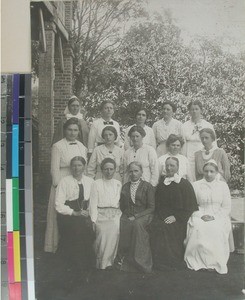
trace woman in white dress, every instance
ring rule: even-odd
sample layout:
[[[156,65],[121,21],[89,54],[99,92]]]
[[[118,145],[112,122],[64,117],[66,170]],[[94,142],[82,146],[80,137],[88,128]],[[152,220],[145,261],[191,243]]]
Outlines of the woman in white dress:
[[[87,157],[87,148],[80,142],[77,139],[80,127],[79,122],[77,118],[69,118],[64,125],[64,130],[65,138],[56,143],[52,146],[51,155],[51,168],[52,184],[50,192],[48,208],[47,215],[47,223],[46,228],[45,239],[44,252],[50,252],[55,253],[57,249],[58,245],[58,235],[57,214],[55,208],[55,196],[56,188],[62,178],[70,174],[70,163],[71,159],[75,156],[81,156],[85,158]]]
[[[129,149],[132,145],[132,143],[129,136],[128,135],[129,130],[135,125],[140,126],[145,130],[146,134],[146,135],[143,139],[143,143],[152,146],[155,150],[156,148],[156,143],[155,136],[153,130],[153,129],[146,125],[147,113],[146,109],[142,108],[139,108],[136,112],[136,124],[129,126],[125,131],[125,135],[124,148],[125,150]]]
[[[170,134],[182,135],[182,131],[181,130],[182,126],[181,122],[173,118],[173,114],[176,112],[177,108],[175,104],[170,101],[166,101],[162,104],[162,108],[163,118],[158,121],[154,123],[152,128],[155,135],[157,147],[157,153],[158,157],[159,157],[167,153],[166,141]]]
[[[188,221],[187,234],[185,242],[186,247],[184,259],[188,267],[193,270],[205,269],[214,270],[221,274],[225,274],[228,272],[227,267],[227,262],[229,258],[230,249],[229,248],[229,236],[231,229],[231,224],[229,215],[231,210],[231,201],[230,192],[227,184],[217,178],[218,170],[218,166],[214,160],[206,162],[203,169],[204,174],[204,178],[192,184],[197,198],[197,202],[199,207],[199,211],[194,212]]]
[[[102,131],[102,136],[105,142],[106,143],[96,147],[93,152],[89,161],[87,169],[87,175],[95,179],[99,179],[102,178],[101,163],[106,157],[109,157],[113,159],[116,163],[116,169],[113,178],[118,179],[116,180],[122,181],[123,175],[123,153],[124,153],[123,149],[115,145],[115,139],[116,141],[118,135],[116,130],[115,127],[111,126],[106,126]]]
[[[144,129],[140,126],[134,126],[130,129],[128,134],[132,142],[133,146],[128,149],[124,154],[123,166],[124,170],[124,183],[130,181],[129,176],[128,168],[129,164],[133,161],[137,161],[142,164],[143,172],[142,179],[152,184],[153,188],[157,185],[159,176],[158,165],[158,161],[155,149],[151,146],[143,143],[143,139],[146,134]]]
[[[168,138],[166,142],[167,150],[168,148],[168,153],[158,158],[159,166],[159,175],[162,176],[166,176],[165,161],[166,163],[167,158],[171,157],[175,157],[177,158],[179,162],[179,166],[178,173],[182,178],[187,179],[191,182],[190,169],[188,160],[184,155],[180,154],[184,141],[182,137],[174,134],[171,134]]]
[[[101,167],[103,176],[101,179],[97,179],[92,186],[90,198],[90,203],[89,210],[91,219],[96,236],[94,247],[96,258],[96,269],[108,269],[112,268],[117,252],[119,237],[120,218],[122,213],[119,207],[120,194],[122,185],[121,182],[113,178],[116,168],[116,164],[114,160],[110,158],[106,158],[101,162]]]
[[[189,114],[190,112],[191,119],[184,123],[182,127],[183,136],[185,140],[185,143],[183,147],[182,153],[188,158],[190,164],[191,176],[192,181],[196,181],[195,172],[195,152],[201,150],[203,146],[199,135],[200,131],[204,128],[210,128],[214,131],[213,125],[202,118],[202,111],[203,107],[201,102],[197,100],[194,101],[189,103],[188,106]],[[213,143],[217,146],[217,142]]]
[[[77,140],[81,142],[87,147],[89,130],[87,123],[84,119],[84,115],[81,111],[81,104],[79,100],[75,95],[71,96],[64,111],[64,116],[59,120],[57,125],[53,136],[52,145],[62,139],[64,136],[63,126],[65,122],[71,118],[76,118],[79,120],[80,128]]]

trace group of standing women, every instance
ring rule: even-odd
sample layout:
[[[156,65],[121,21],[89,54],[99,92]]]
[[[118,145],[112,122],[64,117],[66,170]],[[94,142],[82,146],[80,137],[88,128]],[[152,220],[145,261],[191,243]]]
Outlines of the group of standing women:
[[[202,104],[198,101],[191,102],[188,107],[191,119],[183,124],[172,117],[177,108],[172,102],[166,101],[161,106],[163,117],[150,128],[146,125],[147,111],[141,107],[137,112],[135,123],[126,129],[124,143],[120,140],[120,125],[112,118],[114,111],[114,104],[110,101],[104,101],[101,105],[101,117],[93,122],[90,130],[80,111],[80,104],[78,98],[74,96],[69,99],[64,116],[59,122],[54,135],[51,156],[51,166],[52,184],[49,201],[45,239],[45,251],[55,253],[58,249],[63,252],[68,261],[74,261],[74,265],[86,267],[95,265],[99,269],[107,269],[115,266],[122,270],[135,268],[144,272],[151,272],[152,268],[160,269],[183,267],[184,260],[188,268],[195,270],[204,269],[211,269],[221,273],[227,273],[227,263],[230,251],[229,238],[231,227],[229,216],[231,205],[230,195],[227,182],[230,178],[230,165],[225,151],[217,146],[215,133],[212,125],[202,118]]]

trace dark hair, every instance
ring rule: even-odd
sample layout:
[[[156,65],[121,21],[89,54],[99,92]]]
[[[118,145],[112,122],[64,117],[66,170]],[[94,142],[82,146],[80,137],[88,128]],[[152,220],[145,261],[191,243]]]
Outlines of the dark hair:
[[[111,158],[107,158],[103,159],[100,166],[102,171],[106,163],[111,163],[115,166],[113,167],[116,168],[116,162]]]
[[[175,141],[179,141],[181,145],[181,147],[182,147],[184,143],[184,138],[183,140],[182,136],[173,134],[170,134],[166,141],[166,146],[169,147],[169,145],[175,142]]]
[[[74,95],[70,97],[67,104],[69,108],[69,106],[75,101],[78,101],[80,105],[80,102],[78,98],[79,97],[77,97]]]
[[[170,105],[172,108],[173,112],[176,112],[177,108],[177,107],[173,102],[169,101],[165,101],[162,103],[162,107],[164,107],[164,105]]]
[[[115,103],[111,100],[104,100],[100,105],[100,111],[102,111],[104,107],[107,103],[109,103],[113,105],[113,109],[115,107]]]
[[[144,129],[140,126],[134,125],[136,126],[132,126],[129,131],[128,134],[129,138],[133,132],[137,132],[140,133],[141,136],[144,137],[146,136],[146,133]]]
[[[141,163],[137,161],[133,161],[128,165],[127,169],[129,170],[132,165],[134,165],[140,168],[143,173],[143,168]]]
[[[141,107],[139,107],[136,111],[135,117],[136,116],[137,116],[140,111],[145,111],[146,114],[146,118],[148,116],[148,112],[145,108]]]
[[[203,106],[201,102],[198,100],[193,100],[195,101],[191,101],[187,106],[187,107],[190,112],[191,107],[194,105],[200,106],[198,107],[202,110],[201,111],[203,110]]]
[[[114,134],[115,138],[115,141],[117,139],[118,135],[116,128],[112,126],[106,126],[102,131],[101,135],[103,139],[105,137],[103,136],[105,132],[106,131],[110,131]]]
[[[178,167],[179,169],[179,162],[178,158],[174,157],[168,157],[165,162],[165,165],[167,161],[171,159],[175,161],[176,161]]]
[[[203,171],[205,167],[209,165],[214,167],[217,173],[218,171],[218,166],[214,163],[209,161],[205,163],[203,167]]]
[[[65,131],[69,126],[74,124],[78,126],[80,132],[81,128],[80,127],[80,123],[78,119],[74,117],[73,117],[69,119],[64,123],[63,127],[63,131]]]
[[[70,167],[74,161],[78,161],[82,162],[82,163],[85,167],[86,163],[85,157],[84,159],[82,156],[81,156],[76,156],[72,158],[70,162]]]
[[[211,137],[214,142],[216,139],[215,132],[210,128],[204,128],[200,130],[199,135],[201,136],[202,133],[206,133],[210,134]]]

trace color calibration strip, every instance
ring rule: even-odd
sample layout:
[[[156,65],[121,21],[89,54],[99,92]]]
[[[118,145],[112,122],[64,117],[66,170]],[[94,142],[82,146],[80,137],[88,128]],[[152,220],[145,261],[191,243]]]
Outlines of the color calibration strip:
[[[33,217],[32,182],[32,172],[31,159],[32,155],[31,142],[31,75],[13,74],[15,75],[1,75],[1,299],[19,300],[31,300],[35,299],[34,281],[34,262],[33,239]]]

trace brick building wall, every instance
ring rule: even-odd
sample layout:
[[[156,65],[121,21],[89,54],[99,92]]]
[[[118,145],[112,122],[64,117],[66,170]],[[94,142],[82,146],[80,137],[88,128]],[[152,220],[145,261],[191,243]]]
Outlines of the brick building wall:
[[[39,65],[39,81],[38,110],[39,132],[39,181],[41,186],[47,190],[51,182],[50,172],[51,144],[53,133],[58,120],[63,114],[67,101],[72,94],[73,55],[72,49],[69,41],[65,40],[51,16],[47,13],[45,16],[45,31],[47,48],[47,52],[40,52]],[[72,3],[69,1],[65,1],[63,7],[63,11],[62,17],[65,22],[65,28],[69,34],[72,27]],[[64,70],[61,70],[61,64],[60,55],[57,42],[59,35],[62,39]],[[61,10],[62,6],[58,8]],[[56,4],[54,7],[57,8]]]

